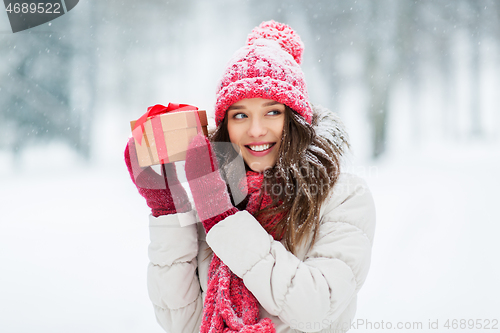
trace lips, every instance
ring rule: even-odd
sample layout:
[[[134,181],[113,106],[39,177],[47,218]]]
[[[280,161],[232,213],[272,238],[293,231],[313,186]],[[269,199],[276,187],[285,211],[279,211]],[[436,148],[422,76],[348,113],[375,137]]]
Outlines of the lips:
[[[263,151],[268,149],[274,145],[274,143],[266,143],[268,144],[252,145],[247,145],[247,147],[253,151],[254,151],[258,152]]]
[[[253,143],[245,146],[250,154],[254,155],[255,156],[261,156],[265,155],[270,152],[275,145],[277,143],[270,142],[272,143],[266,142],[268,143]]]

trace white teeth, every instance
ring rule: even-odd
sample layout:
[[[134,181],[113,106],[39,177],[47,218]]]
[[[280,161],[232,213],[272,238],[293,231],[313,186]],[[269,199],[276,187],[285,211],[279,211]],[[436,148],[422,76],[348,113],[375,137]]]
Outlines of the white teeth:
[[[250,145],[248,146],[251,150],[256,151],[263,151],[268,149],[273,145],[271,144],[265,144],[263,145]]]

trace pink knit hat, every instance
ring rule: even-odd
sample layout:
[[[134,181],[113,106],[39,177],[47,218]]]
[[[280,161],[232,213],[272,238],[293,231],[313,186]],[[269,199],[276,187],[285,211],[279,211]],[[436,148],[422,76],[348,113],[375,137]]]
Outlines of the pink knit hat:
[[[247,40],[247,45],[238,50],[230,61],[221,81],[216,97],[217,101],[215,107],[215,119],[217,126],[222,122],[229,106],[245,98],[260,98],[271,99],[288,106],[302,116],[310,124],[312,120],[312,110],[308,97],[304,76],[300,66],[304,46],[299,36],[287,25],[272,20],[262,23],[251,31]]]

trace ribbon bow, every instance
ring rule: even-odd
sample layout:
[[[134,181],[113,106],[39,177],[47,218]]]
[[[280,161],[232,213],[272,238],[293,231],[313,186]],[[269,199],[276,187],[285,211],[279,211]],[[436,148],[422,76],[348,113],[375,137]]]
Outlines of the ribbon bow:
[[[143,132],[145,131],[144,124],[150,116],[151,117],[169,112],[176,112],[183,111],[198,110],[198,108],[194,106],[186,104],[169,103],[167,107],[159,104],[153,106],[148,108],[146,113],[141,116],[135,123],[132,132],[133,136],[140,145],[142,141]]]

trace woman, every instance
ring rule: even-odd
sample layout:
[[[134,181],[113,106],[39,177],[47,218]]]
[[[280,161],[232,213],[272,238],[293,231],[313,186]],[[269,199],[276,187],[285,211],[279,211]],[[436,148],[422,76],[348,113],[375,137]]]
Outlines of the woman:
[[[216,129],[209,141],[200,135],[191,143],[186,156],[185,169],[194,204],[193,208],[175,175],[174,165],[163,165],[163,176],[137,166],[134,147],[130,140],[124,156],[132,179],[151,208],[148,286],[158,322],[168,332],[344,332],[348,330],[356,309],[356,296],[367,276],[375,225],[375,213],[372,197],[364,182],[356,176],[340,173],[340,158],[348,143],[340,122],[329,110],[311,107],[300,65],[303,46],[298,35],[288,26],[272,21],[263,23],[252,31],[245,46],[235,54],[221,80],[215,109]],[[216,148],[218,142],[230,142],[245,163],[246,175],[238,182],[243,191],[248,194],[240,204],[227,182],[234,177],[227,154],[220,154]]]

